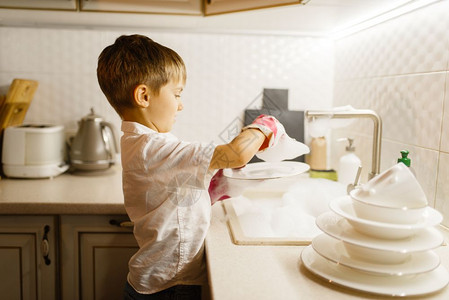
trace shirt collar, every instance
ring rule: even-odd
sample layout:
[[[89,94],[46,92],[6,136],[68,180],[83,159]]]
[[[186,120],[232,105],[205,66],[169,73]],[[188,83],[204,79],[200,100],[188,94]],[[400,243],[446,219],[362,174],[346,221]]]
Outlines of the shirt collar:
[[[127,132],[139,134],[158,133],[155,130],[151,129],[148,127],[139,123],[130,121],[122,121],[121,129],[123,132]]]
[[[127,121],[122,121],[121,130],[121,131],[125,133],[144,134],[155,134],[164,136],[169,139],[178,140],[173,134],[169,132],[165,133],[160,133],[142,124],[137,122]]]

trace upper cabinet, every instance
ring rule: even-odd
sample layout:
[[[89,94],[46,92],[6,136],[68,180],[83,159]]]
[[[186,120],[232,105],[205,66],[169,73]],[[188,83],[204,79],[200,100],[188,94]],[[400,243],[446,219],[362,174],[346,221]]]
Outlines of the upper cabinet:
[[[204,15],[212,15],[233,12],[247,10],[271,7],[285,5],[305,3],[309,1],[299,0],[294,1],[290,0],[260,0],[256,1],[252,0],[204,0],[205,3],[204,8]]]
[[[163,0],[129,0],[125,1],[121,0],[80,0],[80,11],[127,12],[150,13],[177,14],[196,15],[202,15],[202,4],[201,0],[169,0],[171,1]]]
[[[33,0],[0,0],[0,8],[16,8],[33,9],[68,10],[77,10],[77,6],[78,0],[37,0],[39,1]]]
[[[67,10],[97,12],[147,13],[164,14],[198,15],[196,16],[207,15],[211,15],[278,6],[305,3],[310,0],[210,0],[114,0],[0,0],[0,8],[36,9],[53,10]]]

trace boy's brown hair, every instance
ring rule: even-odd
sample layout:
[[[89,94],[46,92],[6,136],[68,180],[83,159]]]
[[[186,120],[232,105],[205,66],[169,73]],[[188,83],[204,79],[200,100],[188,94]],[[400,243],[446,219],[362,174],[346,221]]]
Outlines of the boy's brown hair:
[[[135,88],[140,84],[146,84],[154,95],[158,95],[161,87],[168,83],[171,79],[186,81],[186,70],[185,65],[181,57],[173,50],[157,43],[145,36],[139,35],[132,35],[126,36],[124,35],[117,38],[115,43],[105,48],[100,55],[98,59],[97,76],[100,87],[111,105],[121,117],[121,111],[125,108],[133,108],[133,93]]]

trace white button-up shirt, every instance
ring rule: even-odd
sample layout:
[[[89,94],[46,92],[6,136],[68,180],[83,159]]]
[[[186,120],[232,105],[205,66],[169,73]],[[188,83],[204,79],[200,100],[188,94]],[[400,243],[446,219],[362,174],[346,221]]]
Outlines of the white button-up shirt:
[[[128,281],[139,293],[147,294],[154,293],[178,284],[203,284],[206,277],[204,255],[204,241],[210,223],[211,207],[209,195],[207,190],[211,177],[208,171],[215,145],[211,144],[181,142],[171,133],[159,133],[138,123],[123,121],[122,126],[123,135],[121,139],[121,158],[123,170],[123,188],[126,211],[134,225],[134,234],[139,246],[138,252],[130,259]]]

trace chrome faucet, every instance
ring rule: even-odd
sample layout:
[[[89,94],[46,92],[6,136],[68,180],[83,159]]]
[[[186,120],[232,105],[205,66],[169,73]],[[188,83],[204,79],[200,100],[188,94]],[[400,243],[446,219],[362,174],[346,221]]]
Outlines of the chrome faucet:
[[[372,167],[371,171],[368,175],[369,180],[380,173],[381,140],[382,134],[382,124],[381,119],[378,114],[371,110],[363,109],[353,109],[355,110],[339,111],[322,111],[318,110],[314,111],[305,111],[305,118],[310,119],[321,117],[336,118],[368,118],[372,119],[374,123],[373,134],[372,157]]]

